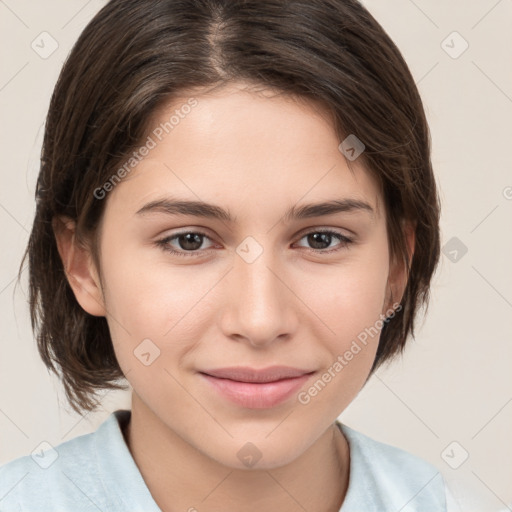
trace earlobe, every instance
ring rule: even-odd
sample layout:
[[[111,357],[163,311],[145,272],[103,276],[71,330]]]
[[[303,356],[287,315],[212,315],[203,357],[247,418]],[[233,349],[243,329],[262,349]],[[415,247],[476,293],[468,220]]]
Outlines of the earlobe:
[[[52,220],[52,225],[57,244],[58,249],[68,281],[80,306],[88,313],[95,316],[104,316],[106,314],[101,286],[96,268],[95,267],[90,249],[81,245],[76,238],[76,223],[68,217],[54,217]]]

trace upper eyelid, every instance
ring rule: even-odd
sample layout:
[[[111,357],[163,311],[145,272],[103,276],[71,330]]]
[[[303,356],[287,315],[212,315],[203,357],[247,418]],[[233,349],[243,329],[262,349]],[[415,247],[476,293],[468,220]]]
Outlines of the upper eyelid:
[[[352,242],[354,241],[355,233],[351,232],[350,236],[340,231],[343,228],[333,228],[324,226],[322,227],[316,227],[305,228],[298,233],[295,238],[299,241],[309,234],[321,232],[330,232],[342,238],[341,242],[344,242],[343,238],[347,239]],[[169,241],[174,240],[178,237],[190,233],[198,234],[209,239],[214,244],[215,242],[213,237],[209,235],[206,229],[200,228],[188,228],[165,236],[159,239],[161,241]],[[191,252],[200,252],[200,250],[196,251],[188,251]]]
[[[302,230],[300,230],[296,236],[302,237],[310,233],[321,232],[333,232],[342,236],[349,238],[353,238],[357,235],[355,232],[346,228],[324,226],[316,227],[311,227],[305,228]]]
[[[297,232],[295,236],[302,236],[307,233],[319,231],[328,231],[341,232],[343,235],[345,231],[348,236],[357,236],[356,232],[346,227],[323,225],[314,225],[302,228]],[[190,227],[180,228],[174,228],[177,232],[172,231],[169,235],[165,235],[165,237],[172,237],[180,234],[193,233],[202,233],[209,237],[215,238],[218,236],[209,227],[191,225]]]

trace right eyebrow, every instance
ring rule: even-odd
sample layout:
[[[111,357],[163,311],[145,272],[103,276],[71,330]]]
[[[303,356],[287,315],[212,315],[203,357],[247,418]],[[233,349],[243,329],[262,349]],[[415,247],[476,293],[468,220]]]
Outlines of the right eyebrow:
[[[236,218],[231,215],[230,212],[217,205],[206,203],[201,201],[179,200],[165,198],[152,201],[146,204],[136,212],[136,215],[143,215],[148,213],[157,212],[165,213],[171,215],[188,215],[200,217],[217,219],[229,222],[234,222]]]

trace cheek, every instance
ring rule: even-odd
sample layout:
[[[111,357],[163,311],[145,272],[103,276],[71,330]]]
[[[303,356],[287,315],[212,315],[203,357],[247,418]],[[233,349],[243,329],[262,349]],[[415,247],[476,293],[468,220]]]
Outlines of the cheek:
[[[140,368],[140,363],[135,357],[141,353],[150,353],[151,359],[157,355],[153,368],[163,365],[171,367],[171,362],[180,360],[185,353],[193,349],[201,339],[200,331],[205,325],[215,306],[209,293],[218,281],[218,272],[204,270],[200,271],[201,266],[165,264],[165,260],[159,259],[158,264],[148,261],[144,251],[136,250],[117,251],[113,245],[108,245],[111,251],[107,253],[117,257],[104,258],[103,266],[105,285],[105,298],[108,314],[108,321],[116,356],[125,374],[133,368]]]
[[[130,325],[132,329],[139,332],[144,331],[144,335],[161,335],[167,331],[204,295],[207,284],[208,273],[199,271],[200,267],[192,265],[172,265],[166,263],[165,254],[160,255],[158,248],[142,248],[128,243],[121,244],[126,250],[121,251],[116,248],[116,240],[114,236],[109,242],[109,251],[105,252],[112,256],[104,258],[104,269],[106,285],[106,299],[109,312],[120,323]]]
[[[333,411],[333,415],[337,415],[346,409],[363,387],[375,358],[381,330],[380,316],[385,295],[385,281],[380,274],[384,269],[377,264],[373,271],[366,266],[363,273],[359,266],[354,265],[346,268],[331,280],[329,290],[310,292],[311,309],[318,312],[321,321],[316,322],[316,330],[313,336],[321,341],[319,351],[324,351],[324,366],[317,379],[298,396],[299,403],[305,405],[309,414],[324,414],[326,410]]]
[[[342,345],[358,335],[362,330],[374,324],[380,318],[385,302],[388,271],[387,247],[375,247],[353,254],[337,267],[324,267],[317,271],[316,279],[308,279],[309,285],[302,291],[302,296],[307,297],[307,302],[326,324],[337,343]]]
[[[308,280],[309,286],[302,291],[302,296],[307,297],[307,304],[319,317],[316,326],[315,337],[322,340],[329,353],[329,360],[326,366],[330,373],[324,377],[329,380],[329,392],[324,394],[322,400],[334,399],[342,410],[363,385],[375,358],[383,322],[381,315],[384,311],[388,273],[387,243],[386,238],[382,236],[380,243],[356,253],[335,269],[326,267],[312,279]]]

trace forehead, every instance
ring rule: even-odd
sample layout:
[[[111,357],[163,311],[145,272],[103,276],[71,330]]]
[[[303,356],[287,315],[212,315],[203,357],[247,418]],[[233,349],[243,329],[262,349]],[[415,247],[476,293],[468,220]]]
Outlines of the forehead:
[[[217,203],[230,202],[233,211],[239,206],[251,209],[253,215],[261,205],[288,207],[302,198],[307,202],[345,196],[368,202],[379,212],[379,192],[373,177],[356,161],[349,163],[338,147],[341,142],[336,132],[329,112],[318,103],[314,103],[270,90],[249,90],[243,85],[231,85],[202,94],[197,90],[177,98],[158,109],[149,121],[148,140],[151,148],[121,184],[117,186],[111,195],[122,196],[125,204],[130,204],[132,210],[143,202],[167,191],[173,195]]]

